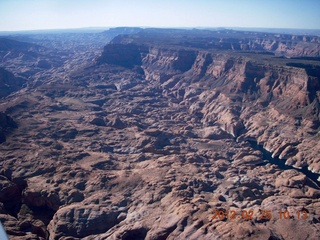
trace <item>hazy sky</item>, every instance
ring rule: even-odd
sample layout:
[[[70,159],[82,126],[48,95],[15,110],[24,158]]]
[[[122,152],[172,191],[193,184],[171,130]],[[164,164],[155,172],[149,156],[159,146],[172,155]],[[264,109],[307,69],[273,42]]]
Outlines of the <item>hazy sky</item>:
[[[13,30],[54,29],[89,27],[137,26],[152,27],[255,27],[278,28],[295,28],[320,29],[320,0],[0,0],[0,31]]]

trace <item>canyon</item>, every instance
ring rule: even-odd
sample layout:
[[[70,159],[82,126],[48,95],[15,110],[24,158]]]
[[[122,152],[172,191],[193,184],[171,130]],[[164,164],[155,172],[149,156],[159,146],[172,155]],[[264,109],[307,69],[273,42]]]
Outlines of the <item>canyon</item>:
[[[11,239],[212,239],[318,239],[320,235],[320,144],[320,60],[320,37],[228,30],[114,28],[100,33],[41,34],[19,35],[0,38],[0,190],[0,220]],[[215,217],[216,210],[224,214],[234,211],[238,217]],[[281,212],[288,210],[290,217],[284,218]],[[244,214],[252,211],[254,218],[247,218]],[[262,216],[265,211],[272,213],[269,217]],[[307,217],[302,220],[300,213]]]

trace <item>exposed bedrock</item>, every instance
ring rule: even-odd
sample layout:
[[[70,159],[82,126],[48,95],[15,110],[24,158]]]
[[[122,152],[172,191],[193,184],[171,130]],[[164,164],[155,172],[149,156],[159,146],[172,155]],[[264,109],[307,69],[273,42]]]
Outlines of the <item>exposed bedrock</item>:
[[[107,205],[104,206],[96,204],[90,204],[86,205],[80,204],[73,204],[68,206],[60,208],[49,225],[48,228],[52,240],[59,239],[64,235],[71,236],[77,238],[82,238],[92,234],[104,233],[105,232],[125,218],[125,214],[119,215],[126,210],[125,208],[119,209],[117,208],[111,209],[111,207]]]
[[[4,113],[0,112],[0,144],[6,141],[6,134],[11,130],[18,127],[15,121],[9,116]]]
[[[20,77],[16,77],[10,72],[0,67],[0,98],[9,95],[9,94],[18,90],[21,89],[26,80]]]
[[[211,31],[191,30],[181,30],[176,29],[161,31],[154,29],[145,29],[132,35],[119,35],[112,40],[113,43],[119,43],[123,44],[134,43],[149,45],[149,46],[162,45],[187,48],[191,48],[211,50],[254,52],[265,53],[278,56],[297,57],[320,57],[320,38],[317,36],[303,36],[283,34],[262,33],[258,34],[254,32],[240,32],[232,30]]]
[[[318,60],[277,58],[273,54],[278,49],[284,49],[283,56],[296,46],[290,42],[316,43],[318,38],[302,39],[280,36],[284,42],[280,44],[276,36],[265,39],[263,34],[254,36],[247,32],[248,39],[231,38],[229,32],[221,31],[222,37],[212,37],[209,31],[204,31],[205,37],[199,37],[202,31],[196,30],[185,36],[186,31],[154,30],[147,37],[136,28],[135,35],[117,37],[105,47],[101,57],[96,58],[100,48],[93,54],[73,47],[78,42],[73,39],[65,49],[79,51],[77,56],[62,55],[63,68],[57,69],[51,57],[38,57],[30,63],[27,75],[42,80],[41,85],[31,85],[0,100],[0,126],[7,140],[0,144],[0,218],[11,239],[245,239],[318,239],[320,235],[319,186],[303,170],[307,168],[319,173],[320,140],[319,129],[319,64]],[[255,212],[255,219],[216,219],[214,210],[229,211],[235,210],[240,218],[242,210]],[[258,219],[262,211],[272,211],[273,219]],[[301,171],[274,163],[270,159],[300,167]],[[287,209],[293,217],[281,219],[279,212]],[[9,69],[17,76],[22,76],[11,61]],[[298,219],[297,213],[308,211],[306,220]],[[46,59],[52,66],[38,66],[40,59]],[[21,59],[20,69],[25,69]],[[248,140],[257,143],[254,147]]]
[[[254,139],[275,155],[287,160],[288,164],[300,167],[307,166],[314,172],[320,172],[319,156],[320,148],[317,143],[319,137],[318,130],[320,126],[320,90],[319,67],[315,66],[286,63],[290,60],[281,60],[277,65],[271,61],[255,59],[249,56],[242,56],[206,51],[181,48],[175,49],[147,45],[143,47],[137,45],[120,43],[107,45],[102,56],[109,56],[107,62],[116,64],[123,55],[122,51],[126,51],[124,63],[130,62],[129,66],[140,65],[144,71],[146,80],[159,82],[166,90],[166,94],[176,97],[180,104],[187,105],[193,113],[197,115],[205,125],[217,125],[239,139]],[[303,154],[299,149],[304,149]],[[113,58],[113,53],[117,58]]]
[[[98,63],[105,63],[117,65],[128,68],[132,68],[135,66],[140,66],[142,62],[141,53],[144,51],[138,45],[134,44],[125,44],[127,45],[113,43],[115,44],[109,44],[104,47],[104,50],[101,56],[97,59]]]

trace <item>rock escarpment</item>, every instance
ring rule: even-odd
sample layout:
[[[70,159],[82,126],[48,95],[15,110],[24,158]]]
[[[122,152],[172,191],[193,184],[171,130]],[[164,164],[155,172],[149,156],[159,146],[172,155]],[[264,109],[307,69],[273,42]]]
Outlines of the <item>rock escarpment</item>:
[[[106,45],[104,48],[103,54],[98,59],[98,63],[105,63],[117,65],[128,68],[132,68],[135,66],[140,66],[142,62],[141,61],[141,54],[143,50],[137,45],[133,44],[128,44],[124,45],[120,44],[109,44],[111,45]]]
[[[163,29],[147,29],[138,31],[136,34],[128,35],[119,35],[111,41],[125,44],[134,42],[142,45],[173,46],[178,46],[186,48],[192,48],[210,50],[237,51],[246,52],[253,52],[265,54],[269,54],[278,56],[295,57],[320,57],[320,51],[319,46],[320,40],[319,36],[304,36],[284,34],[261,33],[253,32],[246,32],[224,29],[218,31],[200,30],[195,29],[191,30]]]
[[[5,136],[11,129],[16,128],[17,128],[17,124],[15,123],[13,119],[4,113],[0,112],[0,143],[1,143],[5,142],[6,138]]]
[[[133,35],[121,35],[113,39],[96,58],[81,52],[66,59],[61,68],[39,68],[34,60],[27,68],[37,70],[30,76],[42,82],[1,100],[0,110],[11,116],[19,127],[6,136],[6,142],[1,143],[0,200],[0,219],[12,239],[221,239],[294,239],[319,239],[319,203],[320,192],[319,185],[298,169],[286,168],[267,161],[267,154],[277,156],[288,164],[311,169],[319,174],[319,64],[316,59],[278,58],[253,43],[258,35],[227,31],[217,32],[194,30],[151,29],[147,30],[135,29]],[[236,213],[236,218],[217,218],[216,211]],[[244,42],[244,35],[252,42],[246,51],[241,50],[240,41]],[[269,211],[273,216],[261,217],[264,211]],[[265,148],[256,147],[247,140],[256,142]],[[292,217],[285,216],[278,213],[286,210]],[[252,213],[252,219],[244,217]],[[18,67],[15,74],[21,74]],[[70,49],[75,49],[72,41]]]
[[[12,73],[0,67],[0,98],[8,95],[13,92],[17,91],[22,88],[23,84],[27,81],[26,80],[20,77],[20,78],[15,77]]]
[[[193,49],[187,49],[183,46],[177,46],[175,50],[161,47],[151,46],[146,36],[146,44],[140,53],[141,61],[141,66],[148,81],[155,81],[162,85],[167,93],[173,95],[180,103],[191,109],[201,117],[201,123],[208,125],[217,125],[239,139],[250,139],[256,141],[277,156],[287,160],[287,163],[299,167],[306,167],[319,174],[320,161],[317,157],[320,150],[317,146],[317,130],[320,125],[319,105],[320,99],[320,65],[308,65],[299,63],[295,60],[281,59],[266,55],[265,56],[248,54],[230,54],[226,52],[216,52]],[[127,46],[126,42],[135,38],[123,36],[113,41],[123,42],[123,49]],[[308,149],[301,159],[299,149]],[[108,55],[112,59],[114,55],[110,55],[105,51],[101,57]],[[110,44],[105,48],[113,48],[114,44]],[[119,48],[117,44],[114,51]],[[306,132],[311,135],[306,137]],[[145,50],[149,45],[149,51]],[[193,108],[197,105],[197,111]],[[120,51],[118,56],[122,56]],[[135,52],[135,57],[139,53]],[[301,138],[305,138],[302,143]]]

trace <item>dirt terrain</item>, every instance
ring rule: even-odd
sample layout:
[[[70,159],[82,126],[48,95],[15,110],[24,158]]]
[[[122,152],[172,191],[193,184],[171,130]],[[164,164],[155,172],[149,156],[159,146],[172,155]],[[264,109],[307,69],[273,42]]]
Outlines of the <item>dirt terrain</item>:
[[[68,33],[17,35],[0,38],[0,219],[11,239],[129,239],[320,239],[320,162],[320,37],[234,31],[116,28],[102,33]]]

